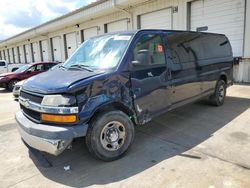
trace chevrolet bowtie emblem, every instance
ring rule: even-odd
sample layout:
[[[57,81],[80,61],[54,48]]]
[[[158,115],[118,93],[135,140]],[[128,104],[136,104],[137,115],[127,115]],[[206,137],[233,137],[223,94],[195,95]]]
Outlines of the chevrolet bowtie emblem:
[[[24,99],[23,103],[26,108],[30,107],[29,106],[29,99]]]

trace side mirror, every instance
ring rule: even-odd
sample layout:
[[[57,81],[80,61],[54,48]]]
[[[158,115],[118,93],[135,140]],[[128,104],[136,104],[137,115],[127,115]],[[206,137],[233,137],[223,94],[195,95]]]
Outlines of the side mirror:
[[[26,73],[30,74],[31,72],[31,70],[27,70]]]
[[[150,64],[151,64],[151,57],[149,51],[146,49],[141,49],[143,50],[139,50],[136,55],[135,58],[134,62],[133,60],[132,63],[135,66],[146,66]]]

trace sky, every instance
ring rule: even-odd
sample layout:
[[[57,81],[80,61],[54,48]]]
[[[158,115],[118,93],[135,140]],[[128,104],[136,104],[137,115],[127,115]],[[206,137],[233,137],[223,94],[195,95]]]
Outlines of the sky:
[[[0,0],[0,40],[3,40],[15,35],[26,30],[65,14],[83,6],[91,3],[97,0]]]

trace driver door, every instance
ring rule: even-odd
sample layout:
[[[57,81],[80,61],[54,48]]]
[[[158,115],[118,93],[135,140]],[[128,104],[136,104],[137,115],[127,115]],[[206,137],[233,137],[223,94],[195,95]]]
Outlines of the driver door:
[[[133,48],[132,66],[131,77],[131,82],[135,108],[140,123],[145,123],[151,120],[151,118],[167,110],[170,106],[170,92],[168,89],[169,82],[168,73],[165,56],[164,47],[161,34],[159,34],[148,32],[146,32],[140,36],[138,40],[135,44]],[[142,65],[137,61],[139,53],[145,51],[149,54],[148,61]],[[133,62],[134,61],[138,62],[138,65],[134,63]]]

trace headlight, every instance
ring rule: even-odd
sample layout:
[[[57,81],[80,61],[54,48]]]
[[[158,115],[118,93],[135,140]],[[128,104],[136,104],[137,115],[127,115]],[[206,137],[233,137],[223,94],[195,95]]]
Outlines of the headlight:
[[[64,107],[71,106],[76,104],[76,98],[74,96],[62,95],[45,95],[43,98],[41,105],[47,106],[60,107]]]
[[[0,77],[0,80],[4,79],[6,77]]]

